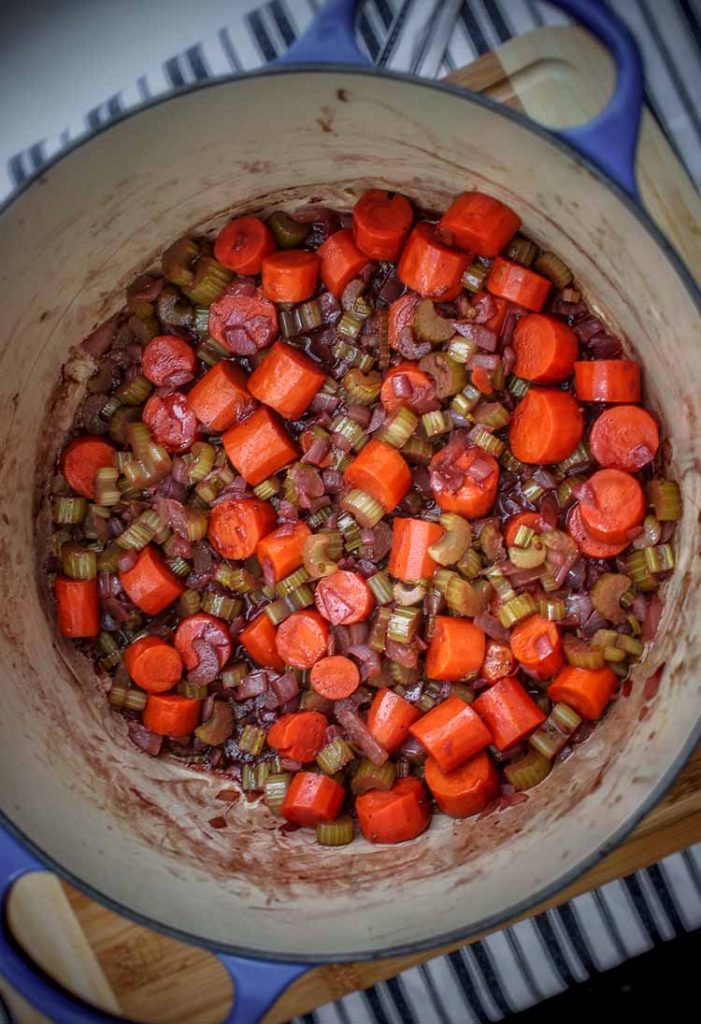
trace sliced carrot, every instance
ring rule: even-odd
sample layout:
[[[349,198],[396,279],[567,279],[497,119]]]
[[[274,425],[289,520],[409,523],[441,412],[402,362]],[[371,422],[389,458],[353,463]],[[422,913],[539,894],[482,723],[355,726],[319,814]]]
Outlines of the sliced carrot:
[[[324,715],[317,711],[309,710],[290,713],[282,716],[272,725],[267,734],[267,744],[282,756],[303,764],[313,761],[325,744],[325,733],[329,723]]]
[[[554,463],[564,460],[575,450],[584,433],[584,420],[576,399],[569,393],[555,389],[531,387],[517,406],[512,416],[509,431],[510,446],[515,457],[528,464]]]
[[[364,577],[358,573],[340,569],[319,580],[315,593],[315,603],[322,616],[334,625],[349,625],[366,620],[371,613],[375,602],[371,591]]]
[[[546,278],[512,261],[497,256],[493,263],[486,282],[486,288],[492,294],[536,312],[541,310],[551,289],[551,282]]]
[[[491,734],[494,744],[499,751],[507,750],[523,740],[547,717],[515,677],[504,677],[489,688],[481,693],[472,706],[485,724]]]
[[[194,350],[188,342],[175,335],[158,335],[150,340],[143,349],[142,358],[142,369],[144,376],[158,387],[179,387],[193,380],[198,365]]]
[[[516,667],[514,655],[508,642],[491,641],[486,645],[485,657],[481,669],[481,675],[490,682],[494,682],[499,679],[512,674]]]
[[[470,261],[470,255],[450,248],[442,243],[437,236],[435,226],[424,221],[415,226],[407,241],[398,264],[397,275],[402,283],[423,296],[449,301],[457,297],[462,291],[461,278]]]
[[[214,506],[210,511],[207,534],[210,543],[222,557],[238,560],[244,560],[254,554],[260,541],[273,530],[277,521],[275,511],[270,504],[257,498],[243,498],[224,501]]]
[[[516,625],[511,632],[510,641],[513,654],[518,661],[540,680],[544,680],[553,676],[562,667],[564,660],[561,637],[557,625],[539,614],[534,614]]]
[[[407,841],[420,835],[428,826],[431,816],[429,797],[423,785],[417,778],[410,776],[396,781],[389,791],[372,790],[355,798],[355,807],[360,827],[365,838],[370,842],[380,844],[390,844]]]
[[[617,469],[603,469],[592,474],[586,485],[586,494],[580,501],[579,505],[583,523],[587,530],[595,539],[608,543],[622,543],[631,539],[631,532],[643,522],[646,509],[645,495],[640,484],[632,475]]]
[[[574,331],[562,321],[543,314],[533,313],[522,317],[516,322],[512,344],[517,356],[513,371],[516,376],[539,383],[556,383],[562,381],[571,374],[578,355],[578,341]]]
[[[188,403],[186,396],[178,391],[164,394],[155,393],[151,395],[143,409],[142,418],[151,431],[154,440],[168,451],[174,453],[183,453],[189,450],[197,437],[198,429],[197,418]]]
[[[253,355],[260,349],[268,345],[278,335],[278,317],[276,307],[264,295],[259,288],[253,295],[232,293],[227,292],[210,306],[208,326],[210,335],[231,351],[241,355]]]
[[[484,322],[484,326],[499,334],[503,325],[509,306],[506,300],[496,296],[489,296],[496,307],[495,313]],[[488,294],[486,291],[482,290],[475,294],[472,300],[472,305],[477,305],[482,298]]]
[[[114,463],[115,449],[113,445],[98,436],[83,435],[70,442],[65,449],[61,458],[61,471],[69,486],[81,496],[91,499],[95,497],[94,482],[97,471],[102,468],[111,468]]]
[[[211,430],[218,432],[224,431],[243,418],[255,408],[255,402],[248,390],[246,373],[231,360],[221,360],[200,379],[187,394],[187,402],[199,421]]]
[[[500,793],[499,775],[488,754],[483,750],[449,773],[443,772],[433,758],[428,758],[424,764],[425,780],[439,808],[448,815],[459,818],[466,818],[478,813]]]
[[[326,373],[321,366],[304,353],[279,340],[272,347],[266,357],[249,377],[248,388],[251,394],[260,401],[274,409],[286,419],[298,419],[305,411],[326,380]]]
[[[417,401],[423,406],[427,397],[435,396],[435,388],[432,378],[426,373],[414,362],[405,361],[387,371],[383,380],[380,393],[380,399],[385,409],[389,412],[400,406],[405,406],[415,411]],[[410,387],[410,391],[407,395],[407,383]]]
[[[275,644],[276,630],[266,613],[262,612],[249,622],[239,635],[239,641],[253,660],[260,666],[273,669],[280,672],[284,670],[285,664],[277,652]]]
[[[475,191],[463,193],[455,199],[438,223],[437,229],[439,237],[446,243],[474,253],[480,256],[491,257],[496,256],[514,236],[520,227],[521,221],[517,214],[509,207],[494,197]]]
[[[418,741],[435,760],[443,773],[452,771],[459,765],[482,750],[492,742],[491,734],[471,706],[455,695],[447,699],[430,710],[411,726],[409,732]]]
[[[73,638],[85,638],[98,636],[100,629],[100,613],[97,581],[95,579],[79,580],[57,577],[54,583],[54,590],[57,608],[57,624],[62,635]]]
[[[491,395],[495,390],[492,378],[491,372],[484,367],[480,366],[475,366],[471,371],[471,382],[483,395]]]
[[[607,468],[613,468],[633,473],[637,472],[653,460],[659,448],[659,429],[657,421],[651,414],[637,405],[617,405],[602,412],[593,425],[590,434],[589,441],[591,452],[598,463]]]
[[[149,693],[160,693],[169,690],[180,680],[182,673],[182,659],[177,649],[158,636],[145,636],[134,641],[127,647],[124,657],[124,666],[134,682]]]
[[[266,408],[259,408],[244,421],[233,426],[223,434],[222,440],[227,456],[234,467],[248,483],[254,486],[292,462],[298,455],[297,447],[277,417]]]
[[[199,612],[182,619],[175,632],[174,643],[185,667],[189,671],[195,669],[199,664],[201,659],[197,643],[202,642],[214,648],[220,670],[224,667],[231,656],[233,645],[231,631],[225,621],[205,612]]]
[[[408,492],[412,482],[411,472],[408,465],[396,449],[382,441],[373,438],[369,441],[346,469],[344,474],[346,482],[365,491],[382,505],[386,513],[392,512]]]
[[[319,274],[319,257],[315,252],[291,249],[276,252],[266,257],[262,264],[262,288],[265,295],[274,302],[301,302],[311,297],[316,288]]]
[[[421,717],[421,712],[416,706],[391,690],[383,687],[376,692],[367,715],[367,726],[370,733],[390,754],[396,751],[408,737],[410,726]]]
[[[496,500],[499,478],[499,465],[491,455],[477,446],[468,446],[461,443],[451,442],[434,455],[430,464],[430,480],[434,498],[442,510],[449,512],[455,512],[469,519],[479,518],[488,514]],[[450,475],[444,475],[454,468],[464,473],[463,480],[454,485]]]
[[[202,701],[173,694],[149,694],[142,718],[145,727],[157,735],[173,737],[186,736],[193,732],[199,723]]]
[[[269,227],[261,220],[254,216],[243,216],[232,220],[221,229],[214,243],[214,256],[222,264],[229,269],[241,275],[255,275],[260,273],[263,259],[276,249],[275,239]]]
[[[408,582],[413,582],[431,577],[436,568],[436,563],[428,553],[428,548],[439,540],[444,531],[437,523],[421,519],[403,518],[398,517],[393,520],[392,529],[392,544],[388,568],[391,575],[398,579]]]
[[[402,327],[412,326],[415,308],[419,300],[418,296],[412,292],[399,297],[390,304],[388,311],[388,340],[391,349],[396,349],[399,333]]]
[[[320,261],[320,276],[324,285],[336,298],[340,298],[345,288],[360,272],[368,264],[368,257],[358,248],[353,239],[353,234],[349,228],[336,232],[329,236],[319,247],[317,251]]]
[[[611,700],[617,683],[617,678],[611,669],[606,666],[595,670],[579,668],[572,666],[565,666],[548,688],[548,697],[555,702],[564,703],[570,706],[582,717],[592,721],[599,719]]]
[[[576,394],[580,400],[590,402],[621,403],[632,403],[639,402],[641,398],[641,386],[640,382],[641,372],[640,364],[632,360],[618,359],[598,359],[589,361],[576,362],[574,368]]]
[[[580,506],[578,503],[568,512],[566,524],[567,531],[575,542],[583,555],[596,559],[605,559],[615,557],[628,547],[630,542],[627,538],[623,543],[609,543],[598,540],[591,535],[583,523]]]
[[[542,528],[542,520],[539,513],[526,511],[513,515],[507,520],[504,531],[504,536],[505,542],[508,547],[514,546],[517,533],[520,526],[525,526],[539,533]]]
[[[300,521],[292,525],[286,524],[270,532],[259,541],[256,550],[256,555],[262,568],[266,571],[266,565],[273,581],[277,583],[300,567],[303,563],[303,550],[304,542],[311,532],[306,523]]]
[[[156,548],[149,543],[142,550],[132,568],[119,573],[119,578],[123,588],[132,602],[149,615],[157,615],[176,600],[184,590],[184,584],[173,574]]]
[[[309,669],[327,654],[329,638],[329,630],[327,622],[317,611],[305,609],[295,612],[278,626],[275,641],[276,649],[284,664],[300,669]]]
[[[435,621],[435,628],[426,655],[425,672],[430,679],[456,681],[472,672],[479,670],[484,660],[485,648],[485,636],[483,631],[467,618],[438,615]]]
[[[360,674],[357,665],[350,658],[340,655],[323,657],[312,666],[310,678],[312,688],[322,696],[334,701],[346,698],[356,691],[360,683]]]
[[[343,786],[329,776],[312,772],[297,772],[291,781],[280,808],[280,815],[289,822],[302,826],[313,827],[320,823],[332,821],[338,816],[345,798],[345,791]]]
[[[373,189],[368,191],[358,200],[353,208],[353,233],[356,245],[368,257],[374,260],[383,260],[396,261],[410,229],[413,218],[413,210],[408,198],[398,194],[391,195],[385,191]]]

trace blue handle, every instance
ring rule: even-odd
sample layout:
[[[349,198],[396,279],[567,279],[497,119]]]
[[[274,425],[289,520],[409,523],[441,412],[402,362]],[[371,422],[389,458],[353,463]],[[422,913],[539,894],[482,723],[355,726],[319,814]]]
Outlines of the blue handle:
[[[616,68],[616,81],[613,94],[605,108],[588,124],[558,131],[557,135],[590,160],[634,199],[638,198],[635,170],[635,155],[637,147],[643,99],[643,70],[639,50],[633,38],[621,20],[598,0],[550,0],[556,5],[586,26],[605,43],[612,53]]]
[[[356,0],[328,0],[316,15],[308,28],[277,61],[277,63],[323,63],[365,65],[370,63],[369,59],[363,54],[356,43],[354,27]]]
[[[640,55],[636,43],[621,20],[599,0],[550,0],[597,35],[610,49],[616,65],[616,81],[614,93],[603,111],[588,124],[554,133],[591,161],[633,198],[638,199],[634,165],[643,99],[643,73]],[[328,0],[307,30],[277,63],[330,63],[369,64],[368,60],[355,43],[354,22],[355,0]]]
[[[124,1024],[124,1018],[96,1009],[64,989],[33,962],[12,936],[4,910],[7,894],[16,880],[26,873],[46,869],[7,832],[0,830],[0,973],[22,995],[55,1024]],[[219,957],[233,980],[235,991],[234,1003],[223,1024],[256,1024],[283,991],[313,965],[269,962],[225,955]]]

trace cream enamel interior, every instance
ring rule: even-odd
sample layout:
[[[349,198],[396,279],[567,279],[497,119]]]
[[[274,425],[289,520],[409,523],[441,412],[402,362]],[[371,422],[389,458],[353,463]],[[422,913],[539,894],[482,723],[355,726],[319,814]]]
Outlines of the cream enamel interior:
[[[203,940],[283,957],[352,958],[468,930],[479,922],[504,916],[579,868],[638,815],[691,741],[699,710],[699,551],[701,335],[698,309],[669,259],[630,210],[590,172],[539,135],[475,101],[415,82],[342,72],[288,72],[226,83],[173,99],[123,121],[74,151],[22,195],[0,219],[0,274],[4,312],[0,329],[2,548],[0,766],[2,809],[20,830],[65,870],[128,910]],[[427,206],[441,206],[464,188],[483,187],[517,209],[529,233],[562,255],[606,319],[631,339],[644,363],[648,392],[667,425],[686,510],[677,538],[678,568],[669,586],[658,643],[639,673],[633,696],[616,704],[592,738],[522,805],[478,823],[437,818],[421,839],[393,848],[373,848],[360,841],[341,851],[323,852],[303,833],[282,835],[263,809],[236,804],[232,826],[218,833],[205,825],[222,807],[213,799],[221,783],[140,754],[127,743],[120,719],[109,714],[89,665],[53,631],[38,565],[48,520],[39,482],[54,458],[81,392],[88,363],[70,352],[93,327],[120,306],[123,284],[155,260],[164,245],[187,230],[220,225],[231,211],[258,211],[317,199],[347,206],[368,184],[399,188]],[[663,660],[667,664],[659,697],[643,711],[642,680]]]

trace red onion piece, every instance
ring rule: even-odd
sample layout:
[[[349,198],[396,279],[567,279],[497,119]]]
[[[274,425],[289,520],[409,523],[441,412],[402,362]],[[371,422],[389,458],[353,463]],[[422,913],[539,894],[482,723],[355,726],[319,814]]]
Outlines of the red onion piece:
[[[479,483],[484,481],[492,476],[494,471],[493,466],[484,457],[478,456],[471,462],[464,475]]]
[[[353,644],[348,647],[345,652],[346,656],[350,657],[357,661],[362,682],[371,679],[376,679],[381,673],[381,662],[380,655],[366,644]]]
[[[235,694],[237,700],[244,700],[262,695],[267,691],[269,683],[268,676],[265,671],[260,670],[250,673],[243,678],[236,688]]]
[[[369,732],[364,722],[356,712],[347,707],[341,707],[336,713],[337,720],[344,728],[349,739],[358,746],[366,757],[374,764],[379,766],[385,762],[389,756],[385,748],[381,746]]]
[[[469,369],[474,369],[479,367],[491,371],[496,370],[500,363],[500,359],[499,355],[492,353],[478,353],[470,358],[467,365]]]
[[[287,672],[271,680],[271,686],[277,697],[279,706],[295,698],[299,693],[299,685],[296,677],[293,672]]]
[[[426,355],[431,351],[431,344],[428,342],[417,342],[414,337],[412,327],[406,326],[399,330],[396,341],[396,348],[399,353],[407,359],[413,360],[417,360]]]
[[[118,559],[117,559],[119,571],[123,573],[131,570],[139,559],[139,552],[134,550],[127,550],[118,555]]]
[[[198,657],[198,665],[188,673],[188,681],[200,685],[208,684],[214,681],[219,671],[219,663],[216,648],[204,639],[196,639],[191,643]]]
[[[314,465],[318,467],[322,465],[327,456],[330,449],[330,440],[321,436],[313,440],[307,451],[302,457],[300,462]]]
[[[156,735],[149,730],[138,721],[132,719],[127,722],[129,739],[139,748],[151,756],[156,757],[160,754],[163,742],[163,737]]]
[[[482,629],[484,633],[492,639],[501,641],[508,640],[509,636],[509,631],[493,616],[489,612],[483,611],[474,617],[473,623],[479,628]]]
[[[121,314],[117,313],[96,328],[85,339],[81,344],[81,348],[88,352],[91,356],[99,357],[105,354],[109,349],[113,342],[117,327]]]
[[[495,353],[498,341],[496,332],[490,328],[471,321],[467,321],[453,320],[452,325],[458,334],[474,342],[481,348],[490,353]]]
[[[657,594],[653,594],[650,598],[641,631],[641,639],[643,644],[652,641],[656,635],[663,609],[663,603],[661,598]]]
[[[390,659],[407,668],[416,668],[418,664],[418,651],[413,644],[401,644],[388,638],[386,641],[385,652]]]

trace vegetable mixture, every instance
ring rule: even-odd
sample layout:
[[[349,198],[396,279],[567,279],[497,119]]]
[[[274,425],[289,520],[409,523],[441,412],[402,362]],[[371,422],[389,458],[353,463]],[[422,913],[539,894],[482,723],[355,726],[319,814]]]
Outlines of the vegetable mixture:
[[[140,276],[127,290],[126,307],[83,343],[97,363],[53,482],[53,586],[59,628],[111,676],[109,703],[126,718],[130,739],[152,757],[171,756],[232,781],[220,799],[261,798],[286,829],[311,828],[322,846],[347,845],[358,829],[372,843],[395,843],[419,836],[437,809],[458,819],[520,803],[588,735],[611,701],[630,692],[629,671],[655,633],[662,608],[658,588],[675,565],[671,539],[681,511],[678,485],[664,476],[670,446],[660,443],[659,423],[641,404],[641,368],[585,303],[567,265],[524,235],[516,211],[476,190],[461,194],[441,217],[418,209],[405,196],[371,189],[347,213],[316,206],[232,219],[214,239],[184,236],[163,252],[161,271]],[[209,825],[226,827],[225,812]]]

